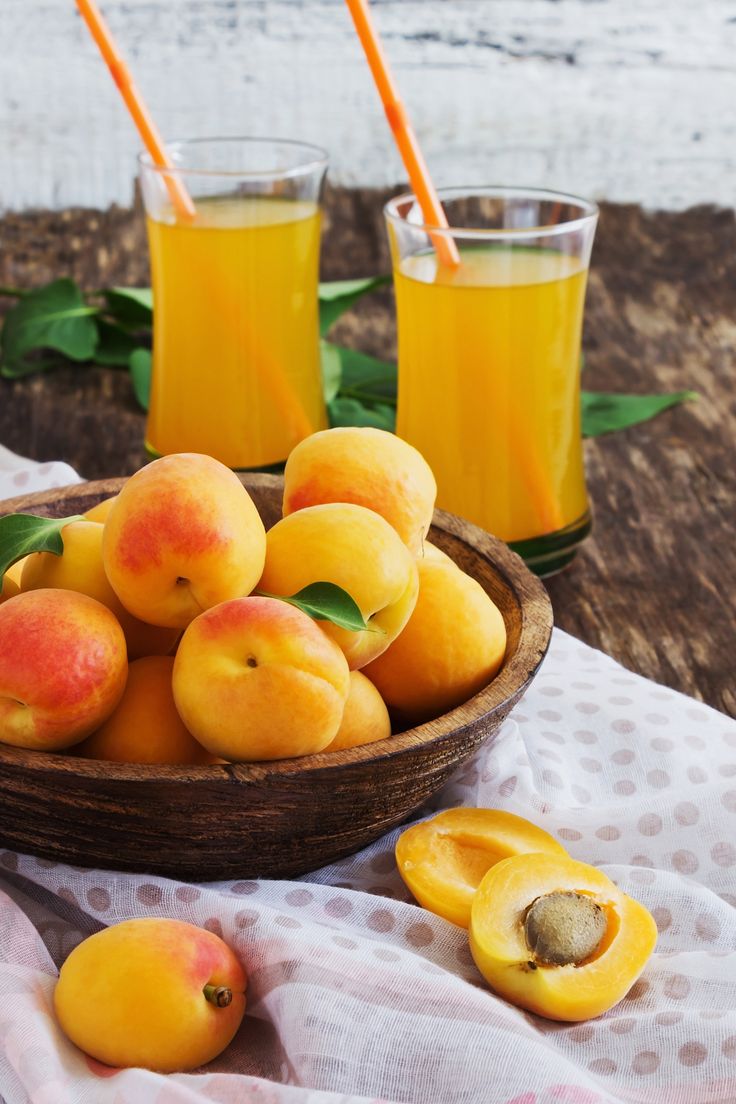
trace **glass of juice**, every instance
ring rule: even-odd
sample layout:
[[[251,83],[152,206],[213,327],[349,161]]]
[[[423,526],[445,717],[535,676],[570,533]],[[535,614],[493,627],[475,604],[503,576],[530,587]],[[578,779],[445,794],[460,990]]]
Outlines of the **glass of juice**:
[[[178,177],[194,203],[194,215],[188,215],[171,200],[171,171],[156,167],[146,153],[139,160],[150,250],[154,304],[153,372],[146,435],[146,450],[154,456],[184,451],[208,453],[233,469],[254,469],[280,464],[300,440],[327,425],[319,357],[318,286],[321,193],[327,162],[325,151],[309,145],[285,140],[234,138],[185,141],[168,146]]]
[[[440,191],[451,231],[425,225],[413,194],[392,198],[385,210],[393,261],[397,309],[399,354],[397,432],[426,456],[438,481],[438,505],[466,518],[510,544],[540,576],[554,573],[568,563],[591,527],[582,456],[580,397],[581,334],[587,274],[598,212],[595,204],[572,196],[544,191],[489,187]],[[453,238],[460,263],[449,265],[441,237]]]

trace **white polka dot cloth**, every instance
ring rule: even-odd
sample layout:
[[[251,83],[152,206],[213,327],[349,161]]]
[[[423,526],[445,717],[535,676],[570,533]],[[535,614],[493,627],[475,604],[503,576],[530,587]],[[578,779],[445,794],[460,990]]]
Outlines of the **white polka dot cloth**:
[[[735,1104],[736,1095],[736,721],[626,671],[612,660],[556,630],[549,655],[530,690],[492,743],[478,752],[421,814],[456,805],[499,807],[527,817],[561,839],[574,857],[597,865],[654,913],[660,933],[657,951],[625,1000],[604,1016],[579,1026],[554,1023],[521,1012],[491,994],[473,965],[464,931],[412,904],[392,858],[398,829],[357,855],[291,882],[251,881],[189,885],[156,877],[83,870],[0,850],[0,1098],[7,1104],[241,1104],[620,1104]],[[165,1076],[139,1070],[112,1070],[86,1058],[60,1034],[50,1003],[58,968],[75,944],[101,926],[135,916],[175,916],[221,934],[245,964],[250,978],[246,1019],[229,1050],[197,1073]]]
[[[68,464],[56,461],[43,463],[20,457],[0,444],[0,500],[34,492],[63,486],[80,481],[80,477]]]

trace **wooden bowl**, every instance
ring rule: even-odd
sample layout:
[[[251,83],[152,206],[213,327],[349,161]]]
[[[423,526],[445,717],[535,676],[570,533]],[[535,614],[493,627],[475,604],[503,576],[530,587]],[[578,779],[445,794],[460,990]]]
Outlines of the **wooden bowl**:
[[[495,736],[504,719],[531,682],[546,651],[552,627],[551,605],[542,584],[505,545],[455,515],[436,511],[430,538],[483,586],[504,615],[508,636],[507,656],[499,675],[482,691],[450,713],[381,742],[349,750],[273,762],[187,767],[117,764],[0,746],[0,844],[12,849],[78,865],[158,874],[189,880],[295,876],[313,870],[361,848],[404,820],[430,797],[481,744]],[[116,494],[124,480],[87,483],[0,502],[0,513],[27,512],[59,517],[82,513],[103,498]],[[274,475],[250,474],[242,476],[268,528],[280,517],[282,480]]]

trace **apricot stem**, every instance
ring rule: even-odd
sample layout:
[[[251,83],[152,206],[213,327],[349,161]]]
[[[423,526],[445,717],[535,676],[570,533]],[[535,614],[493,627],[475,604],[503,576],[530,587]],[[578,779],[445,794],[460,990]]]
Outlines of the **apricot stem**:
[[[233,996],[232,990],[228,987],[224,986],[216,986],[212,984],[208,984],[204,986],[203,992],[206,999],[211,1003],[217,1007],[222,1008],[229,1006],[232,1002]]]

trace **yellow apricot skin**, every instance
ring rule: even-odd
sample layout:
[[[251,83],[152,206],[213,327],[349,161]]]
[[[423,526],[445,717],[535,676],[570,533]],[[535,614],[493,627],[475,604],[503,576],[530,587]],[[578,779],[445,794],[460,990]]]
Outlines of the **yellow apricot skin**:
[[[0,580],[0,604],[19,593],[19,585],[6,573]]]
[[[656,922],[645,907],[622,892],[601,870],[572,859],[548,854],[522,854],[503,860],[490,869],[482,881],[471,906],[470,949],[478,969],[496,993],[511,1003],[548,1019],[570,1022],[584,1021],[603,1014],[622,999],[640,975],[654,949],[657,936]],[[562,891],[591,897],[605,912],[608,927],[599,946],[590,957],[578,964],[548,965],[535,960],[525,937],[525,919],[530,906],[541,896]]]
[[[104,524],[117,497],[117,495],[103,500],[98,503],[85,512],[83,516],[86,520]]]
[[[350,671],[350,687],[339,729],[332,742],[323,749],[326,752],[338,751],[384,740],[391,736],[391,724],[387,708],[378,691],[362,671]]]
[[[425,908],[461,927],[469,928],[472,901],[483,878],[492,866],[510,856],[529,852],[566,856],[566,850],[551,835],[525,819],[503,810],[461,807],[447,810],[404,831],[396,843],[396,859],[400,875],[418,902]]]

